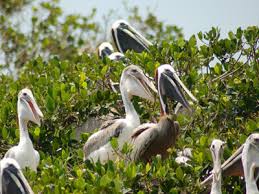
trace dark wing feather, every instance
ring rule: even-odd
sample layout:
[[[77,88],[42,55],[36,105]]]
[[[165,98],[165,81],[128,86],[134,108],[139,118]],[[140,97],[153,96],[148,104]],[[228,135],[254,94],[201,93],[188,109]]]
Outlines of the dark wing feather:
[[[3,169],[2,176],[2,194],[29,194],[33,193],[27,181],[23,175],[13,164],[9,164],[6,168]]]
[[[151,123],[147,123],[141,125],[135,129],[133,134],[132,137],[132,141],[133,149],[131,155],[131,159],[135,161],[135,160],[139,160],[143,157],[142,156],[150,146],[157,136],[158,135],[157,124]]]
[[[121,119],[119,120],[118,120],[110,122],[106,122],[104,126],[100,130],[95,133],[91,135],[87,141],[84,146],[84,150],[85,158],[91,153],[96,150],[108,143],[112,137],[118,137],[122,131],[126,126],[125,121]],[[108,125],[109,124],[111,125]]]

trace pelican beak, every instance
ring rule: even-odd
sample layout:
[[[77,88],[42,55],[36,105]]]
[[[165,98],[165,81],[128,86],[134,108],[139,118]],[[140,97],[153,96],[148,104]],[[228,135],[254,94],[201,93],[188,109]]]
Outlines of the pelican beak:
[[[222,171],[222,176],[243,176],[243,169],[241,157],[242,157],[242,152],[244,145],[242,145],[235,153],[231,155],[231,157],[223,163],[221,167]],[[212,181],[212,175],[211,175],[205,179],[201,184],[203,186],[210,186]]]
[[[150,42],[145,38],[124,20],[119,20],[112,24],[112,36],[115,44],[117,48],[121,53],[125,53],[128,50],[132,50],[139,53],[143,51],[149,51],[148,47],[153,44]]]
[[[39,126],[41,125],[40,119],[43,118],[43,114],[39,108],[33,96],[32,95],[28,95],[25,97],[20,98],[27,104],[32,113],[34,118],[33,121],[34,122]]]
[[[186,87],[181,81],[172,66],[167,64],[168,65],[161,65],[157,70],[157,80],[158,90],[162,107],[165,112],[167,111],[166,102],[166,97],[181,103],[184,107],[191,111],[191,110],[190,106],[188,102],[185,98],[181,90],[181,86],[183,88],[186,93],[190,96],[193,101],[197,101],[197,100]]]
[[[2,191],[4,193],[33,193],[27,181],[22,173],[18,164],[14,159],[8,158],[6,158],[1,161],[1,170],[0,168],[1,176],[1,186],[0,191]]]
[[[140,76],[136,77],[140,83],[141,87],[142,85],[143,90],[147,97],[146,98],[151,101],[154,102],[155,98],[154,100],[154,96],[153,94],[150,90],[150,89],[155,93],[157,93],[157,90],[152,80],[147,76],[143,73],[141,73]]]

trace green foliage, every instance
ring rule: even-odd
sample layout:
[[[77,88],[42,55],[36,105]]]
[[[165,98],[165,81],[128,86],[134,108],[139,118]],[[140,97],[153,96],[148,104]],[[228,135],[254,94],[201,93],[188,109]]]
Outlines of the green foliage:
[[[178,35],[170,35],[172,27],[166,27],[152,15],[143,20],[139,15],[136,7],[132,17],[136,21],[146,23],[144,31],[159,43],[153,46],[150,53],[138,53],[129,52],[125,55],[135,64],[139,64],[148,74],[153,75],[155,69],[162,63],[170,63],[174,60],[174,65],[183,81],[200,102],[193,105],[194,113],[190,116],[180,114],[176,117],[181,126],[180,135],[175,148],[170,149],[170,157],[163,162],[159,156],[152,159],[149,164],[131,162],[125,157],[120,161],[110,161],[104,165],[89,162],[83,163],[83,154],[82,147],[89,134],[83,134],[81,139],[75,139],[75,129],[85,122],[89,116],[106,115],[113,109],[115,116],[124,116],[119,94],[110,92],[108,80],[119,81],[124,65],[120,62],[112,62],[108,59],[101,61],[93,54],[77,54],[77,49],[90,42],[75,33],[79,28],[89,32],[98,32],[98,25],[92,21],[93,14],[86,18],[79,16],[67,16],[61,23],[59,19],[63,11],[53,2],[41,3],[40,8],[47,10],[48,18],[39,18],[36,13],[36,7],[32,22],[34,30],[29,36],[19,33],[7,23],[8,18],[1,16],[0,26],[9,26],[7,33],[6,45],[17,46],[8,48],[5,52],[10,54],[10,59],[16,58],[20,52],[19,45],[23,45],[31,54],[23,60],[24,68],[20,69],[19,75],[16,80],[7,75],[1,75],[0,80],[0,155],[3,156],[7,149],[18,142],[19,133],[16,121],[16,104],[18,91],[25,87],[31,88],[44,116],[41,128],[31,124],[29,128],[31,138],[36,149],[40,151],[41,161],[37,174],[28,169],[24,171],[27,178],[35,193],[177,193],[184,191],[191,193],[200,193],[202,189],[198,183],[206,176],[206,171],[212,168],[212,160],[210,155],[209,146],[213,138],[219,138],[227,142],[224,158],[228,158],[245,140],[250,133],[258,131],[259,127],[258,101],[259,97],[259,51],[258,47],[259,31],[258,27],[252,26],[245,29],[238,28],[235,32],[229,32],[229,38],[221,39],[218,28],[212,28],[209,32],[191,36],[189,40],[185,40],[179,31]],[[159,107],[158,102],[153,104],[134,97],[133,102],[143,122],[149,121],[153,118],[159,118]],[[192,167],[179,165],[173,160],[176,156],[176,149],[187,147],[193,148],[193,157],[190,163]],[[244,183],[237,178],[224,178],[223,188],[226,193],[243,193]],[[131,145],[125,145],[122,150],[125,155],[131,151]],[[113,138],[112,143],[115,150],[117,146],[117,140]],[[149,26],[155,26],[152,33]],[[1,48],[4,49],[4,42],[1,42]],[[29,38],[34,41],[28,43]],[[43,57],[35,57],[39,54]]]

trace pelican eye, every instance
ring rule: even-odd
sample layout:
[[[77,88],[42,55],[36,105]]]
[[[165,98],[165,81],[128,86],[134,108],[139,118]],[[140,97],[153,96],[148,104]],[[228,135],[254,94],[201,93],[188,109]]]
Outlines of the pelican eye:
[[[137,70],[136,69],[132,69],[131,72],[133,73],[137,73]]]

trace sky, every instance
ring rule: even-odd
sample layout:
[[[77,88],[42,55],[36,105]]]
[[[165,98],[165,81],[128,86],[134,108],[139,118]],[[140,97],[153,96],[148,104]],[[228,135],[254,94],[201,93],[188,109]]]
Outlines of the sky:
[[[234,30],[240,26],[244,28],[250,25],[255,25],[259,26],[259,0],[127,0],[128,5],[137,5],[140,9],[140,14],[145,17],[147,10],[151,10],[159,19],[168,24],[173,24],[181,27],[186,38],[190,37],[192,34],[196,34],[200,31],[205,32],[211,29],[212,26],[216,26],[220,28],[222,37],[226,37],[229,30]],[[71,0],[60,0],[60,4],[66,13],[78,13],[84,15],[90,14],[90,10],[95,7],[97,10],[97,14],[96,18],[98,21],[102,21],[103,15],[108,13],[113,8],[115,15],[114,21],[117,19],[123,19],[127,16],[124,12],[123,5],[124,0]]]

